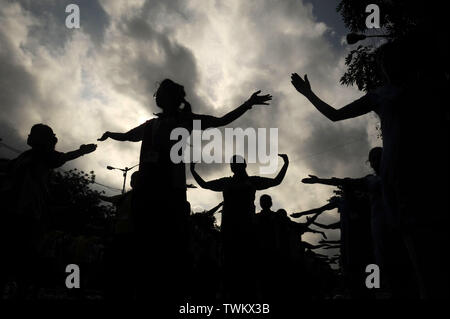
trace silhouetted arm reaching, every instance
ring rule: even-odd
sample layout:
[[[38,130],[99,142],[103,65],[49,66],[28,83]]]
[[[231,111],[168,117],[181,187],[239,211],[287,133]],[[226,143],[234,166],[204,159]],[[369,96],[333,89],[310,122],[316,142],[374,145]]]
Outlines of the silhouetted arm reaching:
[[[355,187],[364,190],[367,188],[367,182],[365,178],[339,178],[333,177],[329,179],[318,178],[317,176],[313,175],[307,175],[310,177],[302,179],[302,182],[306,184],[320,184],[334,186],[346,186]]]
[[[308,178],[304,178],[302,179],[302,183],[309,184],[321,184],[333,186],[339,186],[344,184],[344,179],[336,178],[335,177],[328,179],[318,178],[317,176],[313,175],[307,175],[309,176]]]
[[[255,105],[269,105],[268,100],[269,102],[272,98],[271,94],[263,95],[258,94],[262,91],[258,91],[253,93],[251,97],[239,107],[221,117],[218,117],[193,114],[193,119],[201,119],[202,129],[205,129],[215,127],[221,127],[227,125],[231,123],[243,115],[246,111],[251,109]]]
[[[318,213],[316,214],[312,217],[307,217],[307,219],[306,217],[307,221],[308,222],[304,223],[306,227],[307,226],[308,227],[315,222],[315,221],[320,214],[321,213]]]
[[[320,227],[324,229],[340,229],[340,222],[338,222],[331,224],[327,225],[316,222],[314,222],[313,225]]]
[[[291,75],[291,82],[298,92],[305,96],[316,108],[320,112],[325,116],[332,121],[338,121],[356,117],[366,114],[373,110],[373,105],[370,104],[369,99],[365,96],[345,106],[340,109],[336,109],[331,106],[319,98],[312,90],[307,76],[306,74],[303,80],[296,72]]]
[[[294,218],[298,218],[307,215],[316,214],[320,214],[325,211],[328,210],[330,210],[338,207],[336,202],[331,202],[321,207],[305,211],[291,214],[290,216]]]
[[[328,244],[326,245],[333,244],[341,244],[341,240],[322,240],[318,242],[321,244]]]
[[[216,213],[217,212],[219,208],[223,206],[223,202],[220,203],[216,206],[210,210],[205,213],[211,215],[212,215]]]
[[[225,182],[224,178],[207,182],[203,180],[195,170],[195,163],[192,162],[190,165],[190,168],[192,175],[201,188],[207,189],[215,191],[223,191]]]
[[[73,160],[84,155],[95,151],[97,147],[97,145],[95,144],[82,144],[78,150],[77,150],[65,153],[62,153],[62,160],[65,162]]]
[[[289,160],[287,155],[285,154],[279,154],[277,155],[284,159],[284,164],[280,171],[275,178],[271,178],[257,177],[255,180],[255,185],[257,190],[262,190],[279,185],[283,180],[286,174],[289,164]]]
[[[100,141],[104,141],[109,138],[110,138],[117,141],[128,141],[135,142],[142,141],[144,134],[145,126],[147,122],[135,128],[134,128],[129,131],[125,133],[120,133],[107,131],[97,140]]]

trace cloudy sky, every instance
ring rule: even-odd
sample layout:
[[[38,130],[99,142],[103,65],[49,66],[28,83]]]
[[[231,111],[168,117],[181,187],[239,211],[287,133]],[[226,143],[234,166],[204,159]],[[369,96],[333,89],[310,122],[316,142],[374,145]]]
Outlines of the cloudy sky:
[[[290,168],[281,186],[264,192],[273,196],[274,209],[284,208],[290,213],[323,205],[333,192],[331,187],[301,184],[300,179],[308,174],[323,176],[360,176],[371,173],[366,161],[369,148],[380,144],[376,129],[377,120],[374,114],[333,124],[315,110],[290,84],[291,72],[307,73],[314,91],[333,106],[340,107],[363,94],[355,89],[339,86],[339,78],[345,72],[344,58],[351,47],[344,44],[345,28],[336,11],[337,0],[131,0],[126,1],[96,0],[18,0],[14,1],[0,0],[0,136],[4,142],[20,150],[28,149],[25,141],[31,126],[36,123],[45,123],[51,126],[59,138],[58,151],[70,151],[85,143],[95,143],[105,130],[124,132],[140,124],[158,112],[153,97],[159,80],[170,78],[184,85],[194,112],[221,116],[243,102],[257,89],[274,95],[270,107],[254,107],[230,127],[279,128],[278,152],[290,155]],[[63,170],[75,167],[96,173],[98,182],[121,189],[122,177],[120,172],[106,170],[107,165],[119,167],[132,166],[138,162],[140,143],[108,141],[98,143],[96,152],[64,165]],[[221,201],[221,194],[198,189],[188,190],[188,197],[195,211],[211,208]],[[198,170],[206,180],[232,175],[227,164],[198,164]],[[80,8],[80,29],[65,28],[65,6],[75,2]],[[325,223],[337,220],[336,212],[329,212],[317,220]],[[12,158],[17,155],[4,147],[0,147],[0,158]],[[258,164],[249,164],[249,174],[259,174]],[[317,242],[319,235],[305,236],[309,242]],[[331,239],[337,238],[339,232],[330,232]],[[188,182],[195,183],[188,171]],[[110,195],[116,192],[105,189]]]

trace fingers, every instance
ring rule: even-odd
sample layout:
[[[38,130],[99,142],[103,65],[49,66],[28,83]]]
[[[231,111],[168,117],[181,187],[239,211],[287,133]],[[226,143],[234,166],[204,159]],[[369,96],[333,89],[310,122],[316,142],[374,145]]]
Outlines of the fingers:
[[[108,133],[106,132],[98,139],[96,140],[99,141],[105,141],[108,137]]]

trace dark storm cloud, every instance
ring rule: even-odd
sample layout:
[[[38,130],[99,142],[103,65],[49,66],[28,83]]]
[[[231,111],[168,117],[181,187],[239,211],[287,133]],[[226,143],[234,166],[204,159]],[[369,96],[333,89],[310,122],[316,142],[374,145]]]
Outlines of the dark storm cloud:
[[[306,139],[301,148],[301,154],[298,155],[312,171],[312,173],[321,176],[327,177],[337,173],[346,175],[339,177],[344,177],[366,169],[366,164],[367,156],[369,149],[369,144],[367,132],[365,126],[349,126],[348,123],[334,123],[321,116],[311,115],[309,120],[312,128],[308,139]]]
[[[148,105],[154,105],[153,95],[157,88],[158,84],[165,78],[169,78],[183,85],[194,105],[200,104],[198,99],[194,94],[198,78],[195,59],[190,50],[170,39],[168,34],[156,31],[147,21],[147,17],[137,16],[123,22],[122,26],[124,35],[128,39],[135,42],[135,51],[136,57],[125,60],[120,70],[124,77],[131,73],[130,81],[126,84],[126,89],[136,94]],[[152,61],[152,54],[162,55],[163,62],[159,61],[156,62]],[[148,50],[148,43],[152,44],[153,52]]]
[[[333,123],[324,118],[291,86],[289,77],[292,72],[308,73],[317,94],[338,108],[356,98],[359,93],[347,88],[339,89],[338,80],[344,69],[342,61],[346,50],[327,39],[331,31],[326,20],[315,17],[315,8],[296,0],[224,1],[181,0],[177,1],[113,1],[78,1],[81,13],[81,30],[69,30],[64,27],[65,7],[71,1],[14,1],[21,8],[1,6],[0,13],[10,15],[0,32],[0,101],[2,110],[0,136],[18,148],[26,147],[24,140],[31,125],[37,121],[55,123],[60,141],[57,146],[74,148],[82,142],[94,141],[106,130],[125,131],[138,125],[159,111],[152,97],[160,81],[168,77],[183,85],[194,112],[221,116],[243,103],[256,89],[274,95],[270,106],[255,106],[229,127],[279,128],[279,153],[289,153],[291,165],[282,185],[267,192],[274,197],[274,204],[291,212],[323,205],[333,189],[302,185],[298,180],[308,173],[327,176],[360,176],[367,172],[366,160],[368,148],[365,120]],[[135,165],[139,154],[139,143],[122,143],[109,140],[101,143],[95,153],[69,164],[87,170],[95,169],[100,182],[121,188],[121,176],[105,170],[106,164],[119,167]],[[198,189],[189,192],[191,204],[211,208],[222,195]],[[198,172],[207,179],[232,175],[228,164],[198,164]],[[258,164],[249,165],[250,174],[257,174]],[[350,143],[359,139],[362,143]]]
[[[20,136],[20,132],[23,128],[18,125],[24,106],[33,107],[33,101],[39,98],[37,87],[37,79],[22,65],[20,60],[16,56],[9,40],[4,33],[0,29],[0,105],[1,109],[0,126],[0,138],[14,146],[23,144],[23,140]],[[0,148],[0,157],[11,158],[17,155],[4,148]]]
[[[93,42],[99,44],[103,41],[105,31],[110,22],[110,18],[101,5],[98,0],[79,0],[75,1],[69,0],[41,0],[37,1],[31,0],[8,0],[11,2],[19,2],[22,8],[32,15],[39,18],[39,23],[30,28],[30,37],[34,39],[40,45],[48,46],[54,50],[61,50],[65,44],[75,33],[65,27],[65,23],[66,17],[70,14],[65,12],[66,7],[70,4],[77,4],[80,9],[80,26],[86,34],[90,36]]]

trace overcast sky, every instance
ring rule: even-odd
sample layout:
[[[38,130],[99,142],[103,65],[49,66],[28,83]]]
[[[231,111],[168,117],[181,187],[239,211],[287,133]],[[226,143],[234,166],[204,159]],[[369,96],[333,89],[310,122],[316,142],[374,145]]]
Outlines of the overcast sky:
[[[334,189],[325,186],[301,184],[300,179],[311,173],[325,177],[358,177],[371,173],[366,161],[369,148],[381,144],[376,131],[377,118],[372,114],[357,119],[333,123],[324,117],[302,96],[295,91],[290,82],[291,72],[307,73],[314,91],[333,106],[340,107],[363,94],[355,89],[339,86],[339,78],[345,72],[344,59],[350,47],[344,44],[345,28],[335,10],[338,1],[274,0],[147,0],[118,1],[102,0],[70,0],[11,1],[0,0],[0,136],[4,142],[20,150],[27,150],[26,138],[33,123],[44,123],[51,126],[59,139],[57,151],[70,151],[85,143],[95,143],[105,130],[124,132],[142,123],[158,111],[153,98],[158,82],[168,77],[183,85],[194,112],[221,116],[243,102],[257,89],[274,96],[270,107],[254,107],[231,127],[279,128],[279,152],[288,154],[291,162],[286,177],[280,187],[257,193],[257,201],[264,192],[273,196],[274,209],[284,208],[290,213],[324,205]],[[75,167],[96,173],[98,182],[121,189],[122,177],[120,172],[105,170],[107,165],[119,167],[131,166],[138,162],[140,143],[108,141],[98,143],[96,152],[64,165],[63,170]],[[221,201],[222,194],[198,189],[187,191],[194,211],[211,208]],[[206,180],[232,175],[227,164],[198,164],[198,171]],[[70,3],[79,4],[81,17],[81,29],[67,29],[64,22],[66,18],[65,7]],[[326,223],[337,220],[336,212],[331,212],[320,217],[317,221]],[[14,158],[16,154],[0,146],[0,158]],[[249,174],[259,174],[258,164],[249,164]],[[318,234],[304,237],[311,243],[320,239]],[[331,238],[337,238],[339,232],[330,232]],[[188,182],[195,183],[188,171]]]

